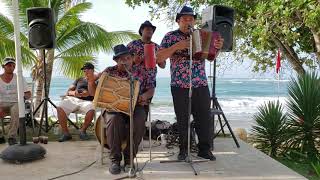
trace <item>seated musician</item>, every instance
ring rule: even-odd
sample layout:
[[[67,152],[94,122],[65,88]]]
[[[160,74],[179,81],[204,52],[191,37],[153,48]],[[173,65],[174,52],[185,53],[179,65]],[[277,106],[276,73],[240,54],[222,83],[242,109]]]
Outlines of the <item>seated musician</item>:
[[[116,61],[117,65],[110,67],[106,68],[104,71],[110,76],[122,78],[129,78],[129,73],[125,70],[127,69],[132,72],[133,78],[140,80],[140,94],[138,98],[138,101],[135,107],[133,117],[134,128],[133,133],[134,145],[133,150],[134,148],[133,156],[135,157],[137,153],[139,145],[145,132],[145,128],[146,112],[144,106],[147,105],[147,101],[154,95],[148,92],[141,94],[141,92],[144,92],[143,85],[143,81],[145,81],[147,77],[140,79],[137,74],[142,72],[137,72],[133,70],[132,66],[133,62],[133,54],[130,53],[128,48],[122,44],[114,47],[114,54],[113,59]],[[107,145],[110,150],[110,156],[111,165],[109,169],[111,174],[119,174],[121,171],[120,163],[123,157],[124,159],[124,169],[128,168],[130,165],[130,146],[129,127],[130,117],[124,113],[116,112],[105,112],[103,118],[106,124],[106,133]],[[123,141],[126,141],[126,146],[124,150],[120,149]]]
[[[4,69],[4,73],[0,75],[0,118],[2,118],[8,115],[12,116],[11,117],[10,125],[8,134],[9,138],[8,139],[8,143],[9,145],[13,145],[17,143],[16,136],[17,138],[17,133],[19,126],[19,112],[18,103],[17,80],[17,76],[14,72],[15,68],[15,60],[16,59],[7,57],[8,58],[5,58],[3,62],[2,67]],[[22,82],[23,80],[24,98],[28,100],[31,96],[31,92],[27,89],[27,84],[25,79],[23,77]],[[0,135],[0,144],[5,143],[4,135]]]
[[[90,124],[93,119],[95,112],[95,110],[92,102],[94,98],[95,89],[92,91],[90,84],[95,84],[94,71],[94,65],[90,63],[85,63],[81,69],[83,72],[84,76],[74,81],[72,85],[68,89],[66,98],[62,100],[57,108],[58,120],[62,130],[63,134],[58,141],[61,142],[67,141],[72,139],[72,137],[68,130],[67,123],[68,118],[69,114],[73,112],[78,111],[85,114],[85,119],[84,123],[79,132],[79,136],[81,140],[88,140],[89,136],[86,134],[86,130]]]

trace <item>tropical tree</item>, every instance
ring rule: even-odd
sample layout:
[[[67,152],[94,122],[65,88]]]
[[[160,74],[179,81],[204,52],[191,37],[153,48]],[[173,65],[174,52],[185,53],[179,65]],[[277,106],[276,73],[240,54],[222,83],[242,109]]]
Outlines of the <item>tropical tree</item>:
[[[296,79],[292,79],[288,87],[289,97],[287,103],[290,122],[292,134],[290,139],[291,143],[288,145],[291,147],[300,149],[300,153],[306,154],[309,159],[313,161],[317,160],[317,156],[320,154],[316,147],[316,138],[320,137],[320,80],[319,76],[315,73],[307,73],[304,75],[300,76]]]
[[[320,66],[320,0],[261,0],[257,1],[249,0],[208,0],[210,1],[198,0],[187,1],[183,0],[124,0],[128,5],[134,7],[145,3],[150,5],[150,14],[157,18],[167,14],[167,20],[174,23],[174,17],[183,4],[190,4],[199,12],[203,6],[208,6],[216,4],[226,5],[232,7],[236,10],[235,23],[234,31],[236,42],[234,53],[236,59],[241,61],[247,57],[255,61],[254,71],[265,71],[269,68],[275,65],[274,58],[277,49],[280,48],[292,68],[299,74],[304,74],[306,66],[316,68],[314,63],[315,59]]]
[[[256,124],[252,126],[253,138],[252,142],[256,144],[256,147],[270,156],[275,157],[283,150],[283,146],[285,142],[289,139],[289,135],[287,119],[286,114],[283,113],[283,108],[279,101],[274,102],[270,101],[258,107],[258,113],[255,114],[253,118]]]
[[[50,87],[50,83],[54,64],[57,65],[59,70],[66,76],[71,78],[75,78],[81,75],[80,67],[86,62],[96,60],[95,55],[99,52],[104,52],[109,53],[114,45],[126,42],[139,36],[129,31],[124,31],[108,32],[100,26],[94,23],[88,22],[81,20],[81,15],[92,7],[92,3],[81,1],[77,1],[73,7],[70,0],[20,0],[19,3],[20,16],[21,36],[22,59],[24,67],[28,68],[32,68],[32,78],[36,81],[37,103],[39,103],[42,96],[44,94],[43,89],[44,76],[42,71],[43,63],[43,57],[46,56],[47,78],[47,87]],[[47,7],[49,6],[53,9],[56,22],[55,26],[56,32],[56,48],[49,50],[44,54],[39,51],[34,51],[28,48],[28,41],[27,37],[28,27],[26,13],[27,8],[36,7]],[[14,56],[13,23],[10,19],[2,14],[0,14],[0,57],[1,61],[5,56]],[[9,10],[12,7],[11,0],[0,0],[5,3]]]

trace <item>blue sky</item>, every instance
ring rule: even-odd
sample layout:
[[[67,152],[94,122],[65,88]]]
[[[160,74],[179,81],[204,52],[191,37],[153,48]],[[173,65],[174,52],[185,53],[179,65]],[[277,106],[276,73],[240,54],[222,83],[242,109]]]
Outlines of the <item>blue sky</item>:
[[[146,20],[150,20],[149,10],[148,6],[144,5],[140,7],[131,8],[126,5],[124,0],[90,0],[93,4],[93,8],[87,12],[83,14],[83,20],[87,21],[94,22],[100,25],[108,31],[119,31],[128,30],[132,31],[137,32],[141,24]],[[221,65],[218,69],[218,76],[223,77],[234,78],[232,77],[241,78],[275,78],[275,72],[265,73],[251,73],[251,67],[252,61],[247,60],[242,63],[235,62],[221,58],[217,59],[222,62]],[[153,41],[159,44],[166,32],[177,29],[176,25],[170,27],[161,20],[152,20],[152,22],[157,28],[153,37]],[[112,58],[112,54],[105,54],[101,53],[97,56],[98,62],[98,72],[109,66],[114,65]],[[170,73],[168,63],[166,69],[161,69],[157,72],[159,77],[169,77]],[[8,11],[3,7],[3,3],[0,2],[0,12],[4,14],[8,14]],[[55,70],[55,75],[61,75],[58,70]],[[209,63],[207,66],[207,73],[209,76]],[[28,72],[23,73],[28,76]]]

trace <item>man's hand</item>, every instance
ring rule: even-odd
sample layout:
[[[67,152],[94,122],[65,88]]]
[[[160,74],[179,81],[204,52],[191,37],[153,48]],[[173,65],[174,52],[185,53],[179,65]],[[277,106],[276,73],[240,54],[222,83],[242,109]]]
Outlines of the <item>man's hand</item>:
[[[95,72],[88,72],[86,75],[87,81],[90,82],[95,82],[96,78],[95,74],[93,73]]]
[[[166,67],[166,61],[165,61],[158,63],[158,66],[163,69]]]
[[[134,55],[134,61],[133,59],[134,63],[135,64],[139,64],[143,61],[143,57],[139,55]]]
[[[74,92],[74,96],[77,97],[81,97],[79,92],[76,90]]]
[[[148,105],[148,100],[146,96],[142,95],[141,94],[138,98],[138,104],[141,105]]]
[[[190,40],[188,39],[184,40],[182,40],[176,43],[174,46],[176,50],[182,50],[186,49],[190,47]]]
[[[221,37],[220,35],[218,39],[215,39],[214,43],[214,47],[217,49],[221,49],[223,47],[224,39],[222,38]]]
[[[83,90],[80,94],[79,92],[80,97],[86,97],[90,95],[88,91],[87,90]]]

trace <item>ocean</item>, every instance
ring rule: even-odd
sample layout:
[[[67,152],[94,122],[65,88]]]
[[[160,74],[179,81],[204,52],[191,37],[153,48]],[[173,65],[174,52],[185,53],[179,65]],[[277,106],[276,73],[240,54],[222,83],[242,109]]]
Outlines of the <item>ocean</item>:
[[[283,80],[279,81],[272,79],[257,79],[217,78],[216,85],[216,95],[226,117],[232,128],[243,128],[250,130],[253,123],[253,116],[257,111],[257,107],[268,101],[274,101],[278,100],[284,104],[287,93],[287,88],[288,80]],[[172,123],[175,122],[175,117],[170,87],[170,78],[159,77],[157,80],[157,86],[151,110],[151,114],[152,120],[165,120]],[[50,90],[50,98],[55,104],[59,104],[60,96],[65,94],[68,87],[72,84],[73,80],[62,77],[53,77]],[[49,108],[49,113],[52,115],[56,114],[52,108]],[[210,92],[212,90],[211,81],[209,81]]]

